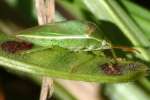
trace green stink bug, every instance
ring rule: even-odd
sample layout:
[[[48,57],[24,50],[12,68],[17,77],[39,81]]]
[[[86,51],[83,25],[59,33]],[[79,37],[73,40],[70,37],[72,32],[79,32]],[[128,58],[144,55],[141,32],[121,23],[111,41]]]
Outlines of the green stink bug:
[[[16,35],[17,38],[34,43],[34,44],[47,47],[57,46],[69,49],[75,51],[83,50],[84,51],[98,50],[105,49],[110,49],[111,47],[110,43],[103,39],[103,32],[98,29],[96,25],[90,22],[74,21],[65,21],[63,22],[59,22],[45,25],[31,28],[24,31],[20,32]]]

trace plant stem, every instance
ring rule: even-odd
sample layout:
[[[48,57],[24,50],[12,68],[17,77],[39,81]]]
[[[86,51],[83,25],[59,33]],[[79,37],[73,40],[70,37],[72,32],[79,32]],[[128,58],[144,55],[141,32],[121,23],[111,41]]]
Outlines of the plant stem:
[[[35,0],[36,5],[36,9],[38,20],[39,25],[42,25],[48,23],[53,22],[55,13],[55,0]],[[43,78],[42,85],[41,89],[40,100],[46,100],[48,96],[51,96],[53,92],[53,80],[51,78],[47,77],[44,76]]]

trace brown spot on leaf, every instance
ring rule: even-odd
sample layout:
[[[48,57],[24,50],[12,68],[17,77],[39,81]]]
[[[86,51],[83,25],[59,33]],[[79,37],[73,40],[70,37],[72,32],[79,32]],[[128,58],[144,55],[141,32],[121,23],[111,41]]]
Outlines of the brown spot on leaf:
[[[32,48],[33,46],[33,44],[23,41],[6,41],[2,43],[1,46],[2,50],[3,50],[10,53],[15,53],[19,51],[28,50]]]
[[[109,75],[121,75],[122,73],[121,66],[117,64],[111,64],[105,63],[107,64],[104,64],[100,66],[102,71],[106,74]]]

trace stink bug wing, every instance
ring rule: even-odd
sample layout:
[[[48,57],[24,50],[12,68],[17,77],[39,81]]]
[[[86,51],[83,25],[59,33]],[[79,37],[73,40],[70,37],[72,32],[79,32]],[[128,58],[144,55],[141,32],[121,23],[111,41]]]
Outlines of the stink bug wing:
[[[19,34],[25,34],[40,35],[83,35],[87,33],[88,34],[89,34],[95,31],[95,26],[94,24],[90,22],[78,21],[72,20],[74,21],[65,21],[53,23],[48,24],[44,25],[31,28],[28,29],[21,32],[16,33]]]
[[[80,21],[74,20],[72,21],[66,21],[53,23],[35,27],[27,29],[21,32],[16,33],[16,36],[19,37],[23,37],[25,35],[33,35],[37,36],[35,35],[42,36],[75,36],[73,35],[81,36],[79,35],[83,36],[87,36],[96,38],[102,40],[104,36],[103,34],[104,34],[94,23],[86,21]]]

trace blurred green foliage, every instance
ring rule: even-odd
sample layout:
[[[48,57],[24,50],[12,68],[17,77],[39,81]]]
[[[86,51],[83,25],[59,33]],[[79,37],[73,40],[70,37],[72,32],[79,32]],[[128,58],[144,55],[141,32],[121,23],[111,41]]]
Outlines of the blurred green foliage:
[[[119,45],[134,46],[138,48],[135,44],[138,43],[141,49],[142,47],[141,54],[126,53],[116,50],[117,55],[119,56],[126,57],[130,56],[132,60],[137,60],[145,62],[149,67],[149,53],[148,55],[149,49],[149,44],[150,33],[149,35],[150,29],[149,30],[150,20],[150,14],[149,10],[144,8],[139,5],[136,4],[129,0],[111,0],[114,1],[118,1],[117,3],[121,8],[127,15],[127,18],[126,17],[124,18],[130,20],[132,24],[135,24],[133,26],[130,24],[124,27],[129,27],[132,31],[124,32],[124,29],[119,27],[119,26],[116,22],[109,22],[112,20],[112,16],[108,16],[105,8],[98,6],[98,11],[94,10],[94,11],[90,10],[95,8],[97,3],[98,5],[100,1],[101,0],[91,0],[89,4],[85,3],[80,0],[57,0],[56,7],[57,11],[58,11],[57,15],[58,19],[63,17],[67,19],[72,19],[89,20],[94,22],[99,25],[106,34],[104,35],[115,45]],[[21,30],[25,28],[37,25],[36,17],[35,15],[34,2],[31,0],[1,0],[0,3],[0,27],[3,33],[5,29],[6,28],[12,30],[12,33],[14,29],[15,31],[14,25],[19,26],[19,30]],[[116,85],[106,85],[105,91],[102,91],[107,93],[107,96],[111,99],[115,97],[113,96],[127,97],[123,100],[128,100],[128,97],[134,96],[136,100],[140,97],[140,100],[149,100],[150,83],[149,82],[148,78],[146,79],[142,79],[135,83],[130,84],[128,85],[124,84]],[[55,96],[61,97],[58,99],[63,100],[67,100],[62,96],[65,92],[67,96],[71,96],[69,100],[74,100],[73,96],[66,92],[58,86],[55,91],[56,95]],[[116,89],[121,87],[126,87],[120,92],[116,91],[118,90]],[[133,92],[133,93],[129,94],[127,93],[131,91],[132,88]],[[116,11],[121,11],[120,8],[117,8]],[[117,7],[112,5],[108,7]],[[121,20],[125,16],[121,16],[119,18],[121,17]],[[1,77],[6,77],[5,75],[1,75]],[[92,2],[95,2],[93,7]],[[142,1],[143,3],[149,1]],[[105,19],[110,19],[106,21]],[[105,0],[108,1],[112,1],[110,0]],[[138,31],[136,30],[140,30],[140,32]],[[61,94],[57,95],[57,93]],[[128,20],[124,20],[127,21],[128,23]],[[25,74],[22,75],[25,76]],[[62,91],[64,92],[59,92]]]

